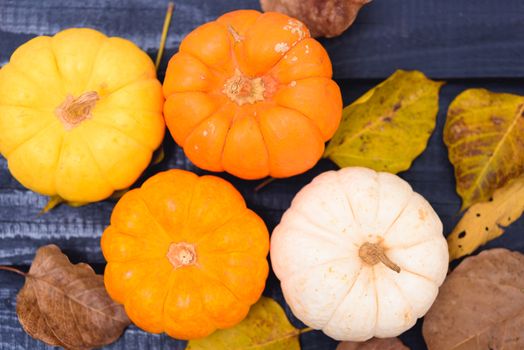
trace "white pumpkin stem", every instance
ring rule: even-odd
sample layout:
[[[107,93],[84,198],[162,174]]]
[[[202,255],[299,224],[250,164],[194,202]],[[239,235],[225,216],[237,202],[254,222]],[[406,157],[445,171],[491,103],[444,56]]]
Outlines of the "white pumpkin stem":
[[[91,113],[96,104],[99,99],[99,94],[95,91],[90,91],[84,93],[75,99],[72,95],[68,95],[62,104],[55,109],[55,114],[62,123],[66,130],[70,130],[79,125],[84,120],[91,118],[92,114]]]
[[[383,248],[380,244],[367,242],[360,247],[359,252],[359,257],[366,263],[373,266],[379,262],[383,263],[386,266],[392,270],[398,273],[401,271],[400,267],[390,260],[385,253]]]

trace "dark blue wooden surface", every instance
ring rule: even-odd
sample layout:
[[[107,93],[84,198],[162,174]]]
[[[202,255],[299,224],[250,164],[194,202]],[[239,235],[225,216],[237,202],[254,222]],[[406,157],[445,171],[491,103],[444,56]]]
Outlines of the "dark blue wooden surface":
[[[341,87],[345,103],[349,103],[398,68],[419,69],[434,78],[446,78],[448,83],[442,88],[437,126],[426,151],[416,160],[410,170],[400,175],[429,200],[443,221],[447,234],[459,219],[460,198],[456,195],[452,168],[447,159],[447,153],[442,141],[442,129],[447,108],[452,99],[466,88],[484,87],[492,90],[524,94],[524,0],[375,0],[364,8],[355,25],[341,37],[323,41],[333,59],[334,73]],[[104,264],[99,245],[99,238],[108,221],[114,203],[109,201],[78,208],[62,206],[45,215],[37,215],[47,199],[23,188],[8,173],[5,160],[0,158],[0,264],[16,266],[27,269],[38,246],[55,242],[75,261],[87,261],[102,273]],[[0,65],[5,64],[16,47],[36,35],[49,34],[71,26],[90,26],[112,35],[128,37],[153,56],[156,52],[166,5],[164,0],[96,0],[68,1],[0,0]],[[253,188],[261,181],[242,181],[221,173],[242,192],[249,206],[260,214],[271,231],[297,191],[319,173],[336,167],[329,160],[323,160],[308,173],[289,179],[276,181],[256,194]],[[161,77],[168,58],[175,52],[181,39],[193,28],[230,10],[241,8],[258,8],[257,0],[178,1],[167,44],[166,56],[160,71]],[[49,348],[24,334],[15,315],[15,296],[24,281],[16,275],[0,271],[0,349],[44,349]],[[163,335],[150,335],[131,326],[119,341],[107,348],[116,349],[184,349],[184,344]],[[203,173],[192,165],[168,135],[165,140],[166,160],[146,173],[139,182],[156,172],[175,167]],[[524,252],[524,220],[520,219],[511,226],[504,235],[482,248],[503,247]],[[336,343],[318,331],[302,335],[302,348],[306,350],[327,350],[336,348]],[[301,326],[285,305],[276,277],[271,273],[264,293],[280,302],[295,325]],[[413,349],[425,349],[419,324],[401,336],[402,340]]]

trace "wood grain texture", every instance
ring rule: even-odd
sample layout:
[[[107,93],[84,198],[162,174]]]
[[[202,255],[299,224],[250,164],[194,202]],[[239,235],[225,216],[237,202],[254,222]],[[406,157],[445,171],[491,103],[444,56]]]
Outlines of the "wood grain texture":
[[[0,350],[45,350],[56,349],[32,338],[23,331],[19,323],[15,310],[16,295],[24,282],[22,277],[15,274],[1,272],[0,277]],[[184,350],[186,342],[175,340],[163,334],[159,335],[147,333],[132,325],[125,330],[122,337],[116,342],[103,348],[109,350]],[[337,342],[325,336],[319,331],[307,333],[301,336],[302,342],[302,350],[332,350],[336,348]],[[301,328],[306,327],[292,316],[290,309],[285,304],[279,288],[271,287],[270,289],[266,288],[265,295],[278,301],[283,307],[288,317],[295,326]],[[276,278],[271,275],[269,285],[275,286]],[[96,269],[99,274],[104,267],[97,265]]]
[[[396,69],[419,69],[432,78],[524,77],[524,30],[516,30],[524,25],[524,2],[520,0],[456,0],[452,1],[430,0],[375,0],[363,8],[352,27],[340,37],[323,41],[333,62],[334,74],[337,79],[352,78],[383,78],[389,75]],[[79,1],[57,0],[38,1],[30,0],[0,0],[0,65],[4,65],[15,48],[35,35],[52,34],[64,28],[83,26],[99,29],[109,35],[129,38],[152,55],[157,52],[167,0],[93,0]],[[178,0],[176,4],[161,70],[165,69],[168,58],[176,52],[182,38],[195,27],[231,10],[243,8],[260,9],[258,0],[226,0],[218,1],[200,0],[184,1]]]
[[[19,320],[24,330],[33,337],[51,345],[58,346],[68,349],[90,349],[114,343],[131,323],[123,306],[112,300],[104,288],[104,277],[100,274],[96,274],[90,266],[84,263],[72,264],[56,245],[47,245],[38,249],[30,268],[25,278],[25,284],[18,294],[16,309]]]
[[[432,78],[469,78],[465,80],[452,79],[442,90],[436,129],[425,152],[416,159],[411,169],[400,175],[430,201],[444,223],[445,232],[450,232],[459,218],[460,198],[456,195],[453,173],[442,138],[442,130],[448,105],[465,88],[482,87],[495,91],[524,94],[522,79],[469,79],[492,77],[524,78],[524,31],[518,30],[524,23],[524,3],[520,0],[458,0],[452,1],[430,0],[376,0],[363,9],[354,25],[341,37],[323,41],[333,60],[334,72],[341,86],[345,103],[349,103],[398,68],[421,70]],[[0,264],[29,265],[38,246],[55,242],[74,262],[85,261],[95,265],[97,272],[102,273],[104,263],[99,246],[99,238],[109,219],[114,203],[108,201],[77,208],[62,206],[45,215],[38,215],[47,199],[25,189],[9,175],[5,159],[0,157]],[[36,1],[32,0],[0,0],[0,65],[5,64],[16,47],[38,34],[51,34],[70,26],[87,26],[101,30],[110,35],[124,36],[134,41],[153,57],[156,53],[167,1],[163,0],[87,0],[81,1],[59,0]],[[336,167],[331,161],[324,160],[306,174],[273,182],[256,194],[253,189],[262,181],[242,181],[227,175],[219,174],[235,185],[245,197],[249,207],[255,210],[272,230],[298,190],[321,172]],[[239,8],[259,8],[257,0],[181,0],[177,2],[160,74],[162,78],[169,57],[176,51],[181,39],[193,28],[228,11]],[[15,311],[15,297],[23,282],[22,277],[0,271],[0,350],[51,349],[27,336],[18,323]],[[185,343],[172,340],[164,335],[147,334],[132,326],[125,333],[123,338],[108,348],[125,350],[169,349],[182,350]],[[146,172],[137,185],[156,172],[170,168],[180,168],[205,173],[194,167],[168,135],[164,143],[166,159]],[[483,248],[505,247],[524,252],[524,241],[521,237],[524,227],[524,218],[509,226],[506,233]],[[302,335],[302,348],[306,350],[334,350],[337,343],[317,331]],[[279,283],[271,273],[264,294],[278,300],[295,326],[303,327],[284,303]],[[424,349],[420,323],[401,336],[402,341],[413,350]]]
[[[97,271],[102,273],[104,261],[99,246],[99,238],[109,219],[114,202],[107,201],[78,208],[61,206],[44,215],[37,215],[46,202],[45,198],[25,189],[12,178],[3,158],[0,162],[0,264],[15,265],[29,265],[38,246],[55,242],[74,262],[85,261],[98,266]],[[455,80],[444,86],[440,96],[440,109],[435,130],[424,153],[414,161],[412,168],[400,175],[412,185],[414,189],[428,199],[444,223],[446,233],[450,232],[459,218],[460,199],[455,192],[453,170],[447,158],[447,152],[442,140],[442,131],[448,105],[462,90],[476,86],[482,86],[494,91],[504,91],[524,95],[524,86],[518,81],[467,81]],[[253,189],[262,181],[244,181],[225,174],[218,174],[232,182],[245,198],[249,207],[253,209],[264,219],[270,230],[274,228],[296,193],[314,177],[323,171],[337,168],[329,161],[323,160],[316,167],[305,174],[288,179],[275,181],[258,192]],[[0,271],[0,349],[45,349],[42,344],[33,340],[22,331],[15,314],[15,296],[22,283],[19,276]],[[183,349],[183,346],[165,336],[147,334],[132,326],[126,332],[123,338],[108,349]],[[164,143],[166,158],[162,163],[148,170],[136,185],[154,173],[170,168],[181,168],[191,170],[201,174],[205,173],[192,165],[183,154],[182,150],[175,145],[169,136]],[[524,252],[524,241],[521,237],[524,227],[524,218],[510,225],[505,234],[482,248],[503,247]],[[378,81],[339,81],[346,105],[375,85]],[[301,336],[303,349],[329,350],[336,348],[336,343],[318,331]],[[401,336],[402,341],[412,349],[425,349],[421,334],[419,322],[415,327]],[[271,273],[264,295],[273,297],[285,306],[282,295],[277,278]],[[284,308],[292,323],[300,327],[300,322],[292,316],[289,306]]]
[[[23,280],[20,276],[9,274],[0,274],[0,350],[54,349],[48,346],[43,343],[32,338],[22,330],[15,312],[15,302],[18,291],[23,286]],[[175,341],[164,335],[154,335],[145,333],[134,326],[130,326],[119,341],[108,346],[104,349],[123,350],[161,349],[184,350],[184,342]]]
[[[73,258],[92,263],[104,263],[99,246],[99,237],[108,224],[114,202],[108,201],[93,204],[78,208],[74,208],[63,205],[44,215],[38,214],[46,202],[46,198],[23,188],[8,172],[5,159],[0,159],[0,247],[0,264],[29,264],[37,247],[53,242]],[[479,84],[467,82],[450,82],[442,88],[440,96],[440,106],[436,129],[429,141],[427,149],[415,160],[411,169],[399,175],[405,179],[420,193],[428,199],[443,221],[446,233],[450,233],[459,218],[460,200],[455,191],[453,170],[447,158],[447,152],[442,140],[442,131],[448,105],[460,91]],[[244,196],[249,207],[261,215],[271,231],[278,222],[282,214],[289,206],[294,195],[317,175],[323,171],[337,168],[334,164],[327,160],[322,160],[316,167],[305,174],[288,179],[275,181],[258,192],[253,189],[262,181],[245,181],[226,174],[219,174],[234,184]],[[156,172],[173,168],[182,168],[202,174],[208,173],[198,169],[187,160],[182,151],[168,135],[164,143],[166,158],[162,163],[148,170],[136,185]],[[352,82],[340,81],[346,104],[350,102],[375,84],[372,82]],[[501,240],[512,244],[515,249],[524,249],[524,241],[520,240],[518,235],[524,228],[524,220],[521,219],[510,226]],[[517,82],[498,83],[486,81],[483,86],[492,90],[524,94],[524,87]],[[489,245],[498,246],[500,239]]]

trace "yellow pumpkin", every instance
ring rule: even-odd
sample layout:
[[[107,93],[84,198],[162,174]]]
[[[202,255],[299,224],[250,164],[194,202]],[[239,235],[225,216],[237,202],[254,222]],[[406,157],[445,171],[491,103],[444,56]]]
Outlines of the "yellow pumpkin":
[[[136,180],[150,162],[153,152],[162,142],[165,127],[162,114],[163,99],[161,85],[157,79],[155,68],[150,58],[130,41],[114,37],[110,38],[97,31],[89,29],[67,29],[52,37],[39,36],[20,46],[11,57],[10,62],[0,70],[0,153],[7,159],[9,170],[16,179],[26,187],[41,194],[60,197],[69,202],[94,202],[108,197],[116,190],[127,188]]]

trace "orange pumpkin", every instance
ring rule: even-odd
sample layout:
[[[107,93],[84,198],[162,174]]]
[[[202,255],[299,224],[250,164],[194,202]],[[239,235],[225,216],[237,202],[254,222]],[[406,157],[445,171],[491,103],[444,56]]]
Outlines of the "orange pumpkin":
[[[287,177],[301,173],[313,167],[323,153],[325,141],[329,140],[337,128],[341,119],[342,101],[339,87],[331,78],[332,72],[331,62],[326,52],[318,42],[310,37],[308,29],[299,21],[283,14],[267,12],[263,14],[253,10],[239,10],[223,15],[215,21],[204,24],[193,31],[182,41],[179,52],[170,59],[163,88],[167,100],[164,106],[164,113],[168,127],[174,139],[184,150],[189,159],[197,166],[212,171],[226,171],[244,179],[258,179],[269,175],[275,177]]]
[[[129,191],[118,202],[111,216],[111,224],[103,234],[101,242],[103,253],[108,263],[104,275],[106,289],[114,300],[125,305],[128,316],[138,327],[153,333],[165,332],[173,337],[181,339],[192,339],[204,337],[216,330],[233,326],[245,318],[251,305],[258,300],[263,290],[268,273],[267,257],[269,246],[269,235],[264,223],[255,213],[247,208],[241,194],[228,182],[215,176],[198,176],[190,172],[179,170],[170,170],[151,177],[140,188]]]

